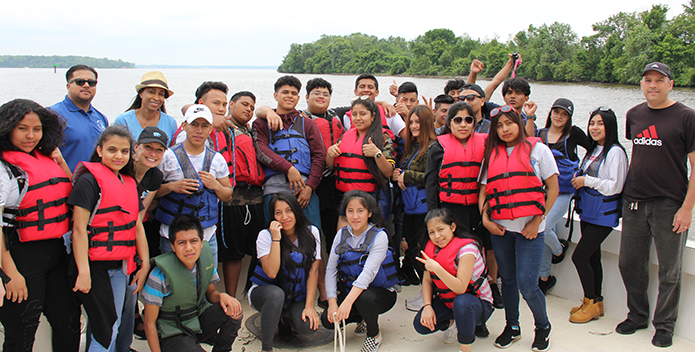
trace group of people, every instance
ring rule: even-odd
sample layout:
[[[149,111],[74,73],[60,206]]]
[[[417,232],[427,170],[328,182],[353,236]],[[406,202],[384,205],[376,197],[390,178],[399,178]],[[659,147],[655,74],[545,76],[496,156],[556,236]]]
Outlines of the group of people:
[[[571,256],[585,293],[581,305],[570,311],[569,322],[586,323],[603,316],[601,244],[623,217],[619,266],[628,295],[629,316],[615,330],[626,335],[645,328],[650,314],[647,296],[649,248],[654,238],[660,266],[660,289],[654,319],[654,346],[670,347],[678,309],[682,255],[695,199],[689,183],[686,160],[695,161],[695,111],[667,97],[674,83],[667,65],[657,62],[646,65],[640,84],[647,101],[627,112],[626,137],[633,143],[631,162],[619,141],[617,115],[607,106],[592,110],[586,132],[572,123],[574,104],[567,98],[558,98],[550,108],[544,128],[538,128],[528,81],[507,77],[519,58],[510,54],[510,60],[484,89],[474,81],[485,64],[475,59],[468,80],[449,80],[443,94],[418,106],[418,90],[411,81],[389,87],[396,102],[378,101],[379,81],[369,73],[357,77],[351,105],[331,108],[332,84],[319,77],[306,82],[307,110],[296,110],[303,84],[294,76],[281,76],[273,86],[277,107],[256,106],[256,95],[243,90],[227,98],[228,88],[223,82],[205,82],[196,90],[194,103],[183,107],[183,124],[166,114],[165,99],[174,94],[161,72],[147,72],[137,86],[132,105],[109,126],[107,118],[91,105],[97,86],[97,70],[80,64],[66,72],[68,93],[65,100],[47,109],[30,100],[16,99],[0,106],[0,203],[3,217],[2,266],[7,300],[0,309],[0,320],[5,328],[4,351],[31,351],[41,312],[52,326],[54,351],[77,351],[80,338],[80,305],[88,312],[88,351],[129,351],[134,334],[146,338],[152,351],[198,351],[202,342],[214,345],[214,351],[230,351],[244,315],[237,297],[242,259],[248,254],[252,259],[244,289],[251,307],[260,312],[262,351],[272,351],[276,331],[283,340],[356,322],[355,335],[366,336],[361,351],[377,351],[382,341],[378,316],[393,308],[401,285],[423,285],[419,296],[406,300],[406,308],[417,312],[412,325],[420,335],[444,330],[445,343],[460,343],[459,351],[470,351],[476,338],[490,336],[485,323],[495,308],[504,309],[506,325],[493,344],[504,349],[520,339],[519,292],[529,306],[535,321],[534,351],[549,350],[551,328],[544,296],[558,279],[550,275],[551,263],[561,262],[570,243],[554,231],[574,200],[582,235]],[[486,101],[501,83],[504,106]],[[226,293],[216,291],[220,262]],[[138,295],[146,307],[141,315],[136,305]],[[581,160],[577,149],[580,145],[587,153]]]

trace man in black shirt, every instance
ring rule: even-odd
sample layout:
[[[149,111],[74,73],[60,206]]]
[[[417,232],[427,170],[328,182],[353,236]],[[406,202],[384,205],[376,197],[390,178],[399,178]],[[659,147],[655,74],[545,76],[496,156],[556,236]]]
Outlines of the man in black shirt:
[[[647,328],[649,313],[648,289],[649,273],[649,256],[652,239],[655,243],[659,267],[659,291],[653,321],[656,331],[651,344],[660,347],[670,347],[678,311],[681,280],[682,257],[691,221],[693,206],[695,202],[695,187],[691,184],[694,174],[687,175],[687,159],[693,167],[695,163],[695,111],[669,98],[673,83],[669,66],[655,61],[644,68],[640,85],[647,101],[628,110],[626,117],[626,138],[632,141],[632,159],[624,189],[623,222],[619,263],[620,270],[627,293],[629,314],[626,319],[615,328],[619,334],[633,334],[636,330]]]

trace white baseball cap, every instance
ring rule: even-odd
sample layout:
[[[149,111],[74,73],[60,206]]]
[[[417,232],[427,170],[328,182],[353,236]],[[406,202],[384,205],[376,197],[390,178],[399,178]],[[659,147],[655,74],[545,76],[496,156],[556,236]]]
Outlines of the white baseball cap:
[[[195,104],[190,106],[187,110],[185,114],[185,122],[189,123],[189,124],[199,118],[203,118],[204,119],[211,124],[213,123],[213,117],[211,112],[207,106],[202,104]]]

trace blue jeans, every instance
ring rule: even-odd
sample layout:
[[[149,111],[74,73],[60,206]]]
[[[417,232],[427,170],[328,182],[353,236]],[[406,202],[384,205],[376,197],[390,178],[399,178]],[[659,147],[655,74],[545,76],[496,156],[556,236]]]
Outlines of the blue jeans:
[[[681,204],[669,199],[652,200],[635,203],[623,202],[623,221],[621,243],[619,258],[619,268],[627,293],[627,301],[629,312],[627,318],[633,322],[639,324],[646,323],[649,318],[650,310],[648,297],[650,248],[653,240],[658,258],[659,270],[659,289],[653,319],[653,324],[656,329],[661,329],[673,332],[678,313],[682,274],[682,262],[683,252],[688,236],[688,231],[678,234],[672,231],[672,221]]]
[[[218,263],[218,247],[217,236],[213,235],[209,241],[207,241],[210,247],[212,254],[213,258],[213,262],[216,268]],[[161,253],[164,253],[173,251],[171,244],[168,238],[160,237],[160,244],[159,248]]]
[[[545,297],[539,287],[538,282],[540,264],[543,252],[544,242],[543,233],[539,233],[537,237],[532,240],[527,239],[521,233],[506,231],[503,236],[491,235],[491,240],[498,266],[498,273],[502,280],[502,292],[505,310],[506,325],[519,326],[519,293],[520,291],[533,314],[536,328],[546,329],[549,325],[547,314]]]
[[[391,211],[392,195],[390,188],[385,190],[383,189],[368,193],[377,200],[377,204],[382,214],[384,221],[388,223],[389,217]],[[377,196],[377,191],[380,192]],[[400,247],[400,241],[398,245]],[[344,213],[340,215],[345,215]]]
[[[116,342],[116,352],[129,352],[133,339],[135,323],[134,321],[138,295],[133,293],[138,285],[131,285],[128,282],[121,318],[121,323],[118,330],[118,334]]]
[[[563,220],[563,216],[567,213],[568,207],[573,194],[563,193],[564,194],[559,194],[552,207],[546,216],[546,227],[544,233],[544,240],[545,244],[543,256],[540,269],[539,277],[548,277],[551,272],[551,264],[553,255],[558,255],[562,253],[562,248],[555,231],[555,226]]]
[[[303,207],[303,212],[311,224],[315,226],[321,231],[321,221],[320,206],[319,199],[315,192],[313,192],[310,198],[308,205],[304,209]],[[270,220],[270,215],[269,204],[273,194],[264,195],[263,202],[263,208],[265,220],[265,225],[269,224]]]
[[[432,301],[432,308],[436,315],[436,324],[434,332],[421,324],[421,317],[424,307],[418,312],[414,319],[413,324],[415,329],[418,333],[423,335],[445,330],[449,327],[449,321],[455,318],[458,335],[458,342],[461,344],[472,344],[475,340],[475,327],[485,323],[492,313],[493,309],[491,303],[480,299],[471,293],[466,293],[455,297],[452,309],[448,308],[439,297],[435,297]]]
[[[123,272],[123,268],[116,269],[110,269],[108,272],[113,293],[114,304],[117,316],[117,318],[112,329],[112,335],[110,344],[107,348],[98,343],[90,333],[88,352],[99,352],[103,351],[114,352],[116,351],[116,341],[118,334],[119,327],[121,322],[124,303],[125,299],[128,276]]]

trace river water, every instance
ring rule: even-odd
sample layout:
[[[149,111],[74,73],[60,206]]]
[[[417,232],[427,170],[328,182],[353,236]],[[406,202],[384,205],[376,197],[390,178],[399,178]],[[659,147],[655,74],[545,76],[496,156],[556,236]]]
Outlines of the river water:
[[[539,107],[537,113],[539,126],[544,126],[547,115],[555,99],[562,97],[572,100],[575,107],[573,123],[586,131],[589,112],[600,106],[609,106],[617,113],[621,140],[630,155],[631,144],[624,139],[625,113],[632,107],[644,101],[644,96],[638,86],[630,86],[606,84],[552,83],[539,82],[531,84],[531,98]],[[166,102],[167,111],[179,121],[183,120],[181,109],[184,105],[195,102],[195,89],[203,82],[208,80],[223,81],[230,87],[230,95],[241,90],[252,91],[257,97],[257,105],[275,105],[273,98],[273,83],[283,74],[267,69],[161,69],[175,94]],[[22,69],[0,68],[0,82],[6,82],[0,88],[0,104],[15,98],[32,99],[45,106],[49,106],[63,99],[66,93],[65,69],[59,69],[57,73],[50,69]],[[149,69],[100,69],[96,96],[92,104],[113,121],[118,114],[126,110],[136,95],[135,86]],[[380,91],[379,100],[391,101],[395,99],[388,94],[388,86],[395,80],[399,84],[405,81],[412,81],[417,85],[420,94],[432,98],[442,93],[447,80],[442,78],[417,78],[378,76]],[[353,97],[355,75],[311,75],[301,74],[296,76],[304,83],[315,77],[322,77],[333,85],[332,106],[348,105]],[[695,109],[695,88],[676,88],[671,92],[670,97]],[[490,100],[497,103],[503,102],[500,86]],[[297,108],[306,108],[304,91]],[[479,80],[479,84],[484,87],[489,81]],[[691,234],[691,239],[695,239],[695,234]]]

